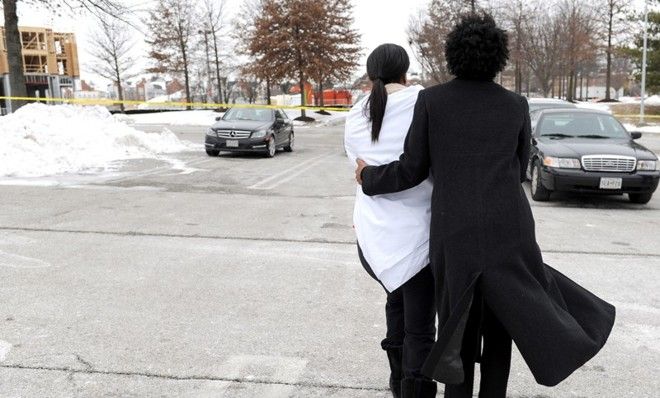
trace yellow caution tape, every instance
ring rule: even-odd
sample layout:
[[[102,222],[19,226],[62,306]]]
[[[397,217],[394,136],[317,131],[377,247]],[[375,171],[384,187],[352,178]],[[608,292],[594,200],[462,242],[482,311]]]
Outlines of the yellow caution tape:
[[[0,100],[30,101],[33,102],[54,102],[74,104],[89,105],[116,106],[121,104],[128,105],[146,105],[158,107],[172,107],[183,108],[187,107],[200,108],[258,108],[296,110],[324,111],[345,112],[349,111],[349,108],[327,107],[305,106],[266,105],[260,104],[237,104],[194,102],[177,102],[173,101],[157,102],[152,102],[132,100],[95,99],[73,98],[45,98],[0,96]],[[615,117],[624,118],[639,118],[640,114],[614,114]],[[660,119],[660,115],[645,115],[644,117],[648,119]]]
[[[614,114],[615,117],[622,118],[640,118],[641,115],[639,114]],[[656,119],[660,118],[660,115],[645,115],[644,118],[647,119]]]
[[[327,107],[305,106],[266,105],[254,104],[222,104],[198,102],[154,102],[127,100],[122,101],[110,99],[95,99],[73,98],[45,98],[23,97],[12,97],[0,96],[0,100],[28,101],[35,102],[54,102],[74,104],[89,105],[117,106],[121,104],[128,105],[146,105],[160,107],[173,107],[214,108],[258,108],[294,110],[326,111],[347,112],[350,108]]]

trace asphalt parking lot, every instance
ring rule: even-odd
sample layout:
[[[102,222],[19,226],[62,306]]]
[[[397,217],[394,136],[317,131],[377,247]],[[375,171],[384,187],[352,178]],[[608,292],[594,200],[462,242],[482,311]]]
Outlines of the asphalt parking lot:
[[[387,397],[387,361],[379,346],[384,330],[384,292],[364,272],[357,259],[351,220],[355,182],[342,148],[342,126],[297,129],[295,153],[279,153],[273,160],[254,155],[207,157],[203,150],[172,155],[161,160],[131,161],[115,173],[20,181],[0,180],[0,397],[146,397]],[[533,204],[539,241],[547,262],[618,307],[617,323],[608,344],[596,358],[559,386],[551,389],[537,386],[518,353],[514,357],[509,396],[521,398],[574,397],[657,397],[660,385],[660,193],[647,205],[632,205],[624,197],[559,197],[551,203]],[[183,139],[202,143],[204,129],[192,126],[170,127]],[[659,154],[660,137],[648,136],[641,141]],[[151,132],[161,126],[140,126]]]

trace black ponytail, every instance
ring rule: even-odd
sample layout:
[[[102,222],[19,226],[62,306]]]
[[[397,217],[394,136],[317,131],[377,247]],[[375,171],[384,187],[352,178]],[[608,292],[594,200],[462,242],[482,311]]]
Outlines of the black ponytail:
[[[375,49],[368,58],[367,63],[367,71],[369,78],[372,82],[372,88],[370,96],[365,105],[365,111],[368,115],[371,123],[371,130],[372,142],[378,141],[384,118],[388,96],[385,86],[386,84],[399,82],[405,77],[410,65],[410,61],[406,51],[403,47],[393,44],[383,44]]]

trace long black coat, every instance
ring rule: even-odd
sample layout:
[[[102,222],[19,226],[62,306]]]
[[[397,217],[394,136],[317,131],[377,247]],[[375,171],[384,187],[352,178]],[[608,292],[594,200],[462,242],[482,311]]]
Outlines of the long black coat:
[[[529,159],[531,132],[527,101],[493,82],[457,80],[427,89],[420,93],[411,127],[400,160],[383,166],[364,168],[362,175],[364,192],[369,196],[401,191],[416,186],[432,174],[434,182],[430,244],[430,254],[436,285],[440,329],[437,341],[423,369],[425,374],[443,383],[456,384],[463,380],[460,350],[472,305],[487,305],[512,337],[538,383],[550,386],[558,384],[595,355],[606,342],[614,323],[615,308],[584,289],[544,263],[536,241],[534,219],[526,196],[521,185]]]

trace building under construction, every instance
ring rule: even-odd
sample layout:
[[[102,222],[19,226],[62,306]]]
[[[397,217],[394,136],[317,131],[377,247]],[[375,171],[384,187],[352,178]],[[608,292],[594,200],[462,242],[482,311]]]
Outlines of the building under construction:
[[[59,33],[47,28],[19,27],[22,46],[22,53],[28,97],[41,97],[62,98],[73,97],[76,81],[80,76],[77,47],[74,33]],[[4,27],[0,27],[0,97],[12,95],[9,84],[9,70],[5,31]],[[11,112],[11,101],[0,100],[0,107],[6,112]]]

